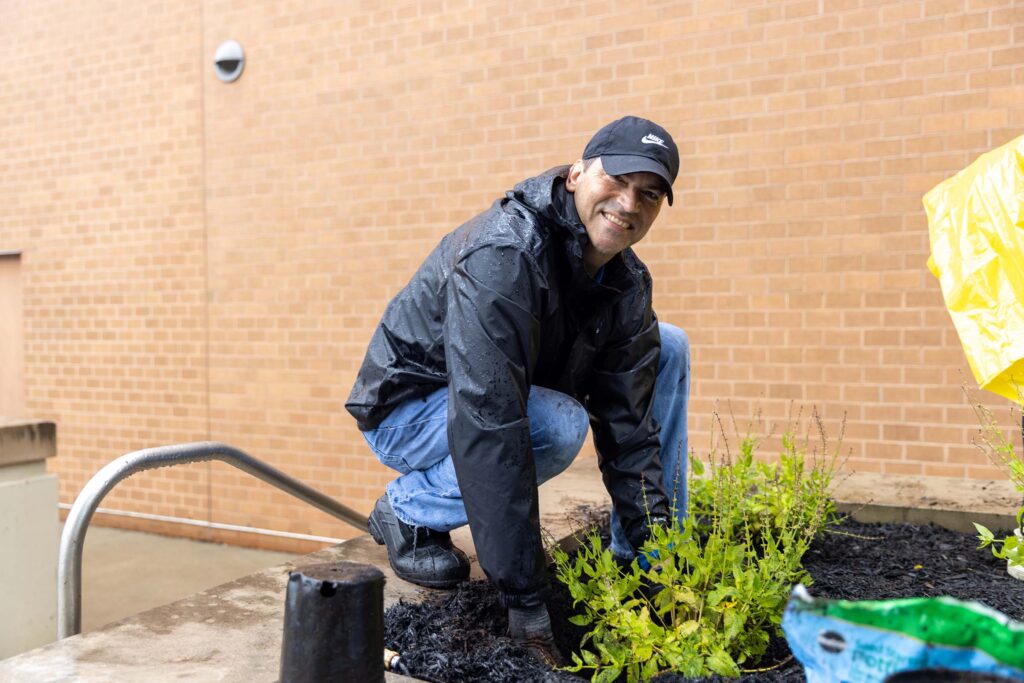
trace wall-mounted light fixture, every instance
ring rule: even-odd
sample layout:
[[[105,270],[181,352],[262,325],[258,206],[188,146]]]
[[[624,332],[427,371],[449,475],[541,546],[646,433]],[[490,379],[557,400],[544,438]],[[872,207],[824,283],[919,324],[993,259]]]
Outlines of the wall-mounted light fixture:
[[[244,50],[236,40],[229,40],[219,44],[214,57],[214,69],[217,76],[222,82],[231,83],[239,78],[244,68],[245,60]]]

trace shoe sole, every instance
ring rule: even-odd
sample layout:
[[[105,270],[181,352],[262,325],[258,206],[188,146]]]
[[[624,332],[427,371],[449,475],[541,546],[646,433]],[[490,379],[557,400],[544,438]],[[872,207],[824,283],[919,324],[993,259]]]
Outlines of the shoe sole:
[[[414,578],[404,574],[397,569],[391,559],[390,549],[388,547],[388,556],[389,564],[396,575],[400,578],[408,582],[428,588],[447,589],[453,588],[469,578],[464,578],[449,580],[423,580]],[[368,520],[368,528],[370,535],[377,544],[387,548],[384,538],[383,530],[380,527],[379,522],[371,515]]]
[[[371,536],[378,545],[386,545],[383,536],[382,531],[379,527],[379,523],[375,520],[372,514],[368,519],[368,529]]]

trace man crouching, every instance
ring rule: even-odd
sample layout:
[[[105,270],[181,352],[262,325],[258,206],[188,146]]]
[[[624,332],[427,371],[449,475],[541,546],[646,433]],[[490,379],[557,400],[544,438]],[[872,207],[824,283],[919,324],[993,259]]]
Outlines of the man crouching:
[[[566,469],[580,449],[590,424],[603,477],[613,504],[611,550],[627,562],[648,537],[650,524],[666,524],[673,509],[680,518],[686,514],[687,414],[690,375],[688,341],[682,329],[658,321],[653,311],[651,274],[630,248],[647,234],[666,199],[671,206],[679,161],[677,146],[665,129],[643,118],[624,117],[598,130],[576,162],[523,181],[484,212],[445,236],[387,308],[372,338],[347,406],[379,461],[399,472],[368,517],[371,536],[387,547],[390,564],[400,578],[429,587],[451,587],[469,576],[467,555],[453,545],[448,531],[469,523],[480,565],[509,609],[510,634],[548,664],[560,663],[544,599],[548,587],[538,512],[537,486]]]

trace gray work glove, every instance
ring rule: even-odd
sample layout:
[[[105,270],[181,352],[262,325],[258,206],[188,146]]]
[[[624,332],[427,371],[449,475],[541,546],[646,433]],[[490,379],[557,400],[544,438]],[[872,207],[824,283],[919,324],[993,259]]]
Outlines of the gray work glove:
[[[535,607],[525,608],[510,607],[508,612],[509,622],[509,634],[515,642],[526,647],[530,654],[537,660],[551,668],[566,666],[565,660],[555,644],[549,614],[544,604]]]

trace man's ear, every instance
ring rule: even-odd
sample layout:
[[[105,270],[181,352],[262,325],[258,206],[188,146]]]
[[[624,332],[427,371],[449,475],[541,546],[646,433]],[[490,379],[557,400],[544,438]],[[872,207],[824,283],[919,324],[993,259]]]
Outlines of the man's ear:
[[[573,192],[577,189],[579,182],[579,177],[584,171],[584,164],[582,159],[579,159],[571,165],[565,182],[566,188],[569,192]]]

